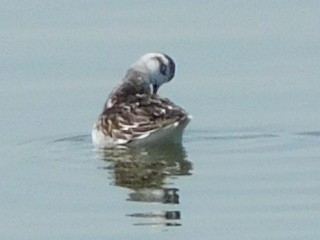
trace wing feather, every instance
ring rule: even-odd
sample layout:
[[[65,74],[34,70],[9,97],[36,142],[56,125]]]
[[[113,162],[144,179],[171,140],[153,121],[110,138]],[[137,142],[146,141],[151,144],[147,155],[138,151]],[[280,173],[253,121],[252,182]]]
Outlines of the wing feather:
[[[126,142],[136,139],[141,139],[146,137],[160,128],[165,128],[171,126],[177,126],[188,117],[188,114],[180,107],[171,102],[169,99],[161,97],[157,95],[140,94],[136,96],[136,101],[134,102],[124,103],[112,106],[104,110],[98,121],[98,127],[108,136],[115,139],[122,139]]]

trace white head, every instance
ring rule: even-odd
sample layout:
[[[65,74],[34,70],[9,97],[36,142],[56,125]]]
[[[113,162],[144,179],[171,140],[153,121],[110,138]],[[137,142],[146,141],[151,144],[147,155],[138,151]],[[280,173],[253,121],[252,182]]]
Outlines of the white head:
[[[162,53],[147,53],[138,59],[138,61],[134,63],[131,67],[132,70],[141,72],[146,73],[149,77],[149,82],[153,87],[153,93],[157,93],[157,91],[162,84],[168,82],[174,77],[175,71],[175,64],[173,60],[167,55]]]

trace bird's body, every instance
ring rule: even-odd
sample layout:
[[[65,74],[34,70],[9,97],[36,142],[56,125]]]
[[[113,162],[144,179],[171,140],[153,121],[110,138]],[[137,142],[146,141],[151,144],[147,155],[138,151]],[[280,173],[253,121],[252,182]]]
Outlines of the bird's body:
[[[94,125],[92,132],[93,143],[97,146],[102,147],[112,147],[118,145],[135,145],[154,144],[172,142],[180,142],[182,137],[183,131],[189,122],[191,117],[184,109],[176,105],[168,99],[155,94],[161,84],[169,81],[173,78],[175,66],[171,58],[166,55],[153,53],[144,55],[141,59],[130,68],[121,84],[111,92],[102,112]],[[161,71],[161,61],[166,64]],[[153,85],[153,93],[151,93],[150,85]],[[163,58],[160,62],[159,58]],[[164,61],[169,58],[167,62]]]
[[[121,103],[105,109],[95,124],[93,130],[93,140],[96,145],[103,146],[110,146],[122,144],[138,145],[148,143],[152,143],[169,141],[178,142],[181,140],[182,134],[184,129],[190,120],[190,116],[180,107],[174,104],[169,100],[156,95],[151,95],[143,94],[141,95],[136,95],[132,101]]]

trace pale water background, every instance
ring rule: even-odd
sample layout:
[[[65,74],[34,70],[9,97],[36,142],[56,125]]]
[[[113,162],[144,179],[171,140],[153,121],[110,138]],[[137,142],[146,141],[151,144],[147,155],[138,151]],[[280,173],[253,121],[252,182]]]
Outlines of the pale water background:
[[[319,1],[62,1],[13,1],[0,2],[0,105],[1,109],[0,124],[0,239],[239,239],[320,239],[320,5]],[[100,112],[107,95],[123,76],[128,66],[141,55],[151,51],[163,51],[172,56],[177,64],[176,78],[170,83],[162,87],[159,93],[184,106],[194,117],[186,131],[182,146],[177,146],[97,152],[92,147],[90,136],[91,126]]]

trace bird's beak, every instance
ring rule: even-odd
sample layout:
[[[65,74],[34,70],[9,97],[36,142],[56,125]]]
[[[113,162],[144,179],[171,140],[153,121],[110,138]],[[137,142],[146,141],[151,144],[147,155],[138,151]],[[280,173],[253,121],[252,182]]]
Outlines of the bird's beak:
[[[153,94],[157,94],[158,89],[158,85],[156,84],[154,84],[153,87]]]

